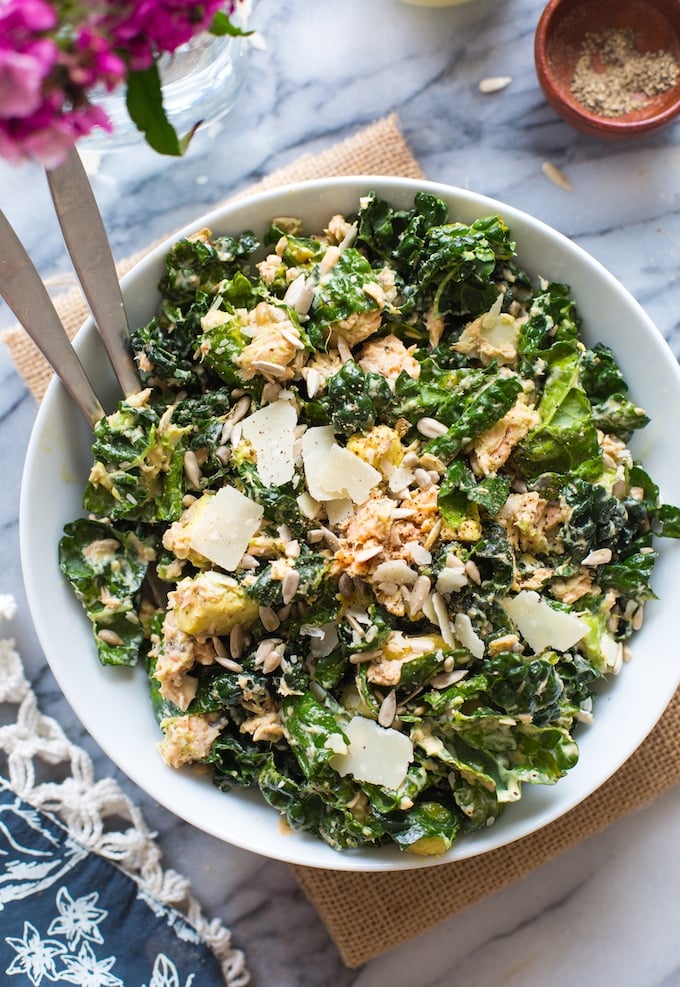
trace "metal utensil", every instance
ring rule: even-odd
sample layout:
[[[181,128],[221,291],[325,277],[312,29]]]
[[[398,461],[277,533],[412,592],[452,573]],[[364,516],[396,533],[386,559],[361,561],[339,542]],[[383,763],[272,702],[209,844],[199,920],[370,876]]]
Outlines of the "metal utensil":
[[[40,276],[11,225],[0,210],[0,293],[62,381],[71,397],[90,423],[94,425],[103,415],[104,411],[80,362]]]
[[[139,390],[139,382],[134,362],[127,346],[129,331],[123,299],[107,234],[88,178],[76,148],[71,148],[64,164],[47,171],[47,179],[64,240],[80,283],[117,378],[126,396]]]

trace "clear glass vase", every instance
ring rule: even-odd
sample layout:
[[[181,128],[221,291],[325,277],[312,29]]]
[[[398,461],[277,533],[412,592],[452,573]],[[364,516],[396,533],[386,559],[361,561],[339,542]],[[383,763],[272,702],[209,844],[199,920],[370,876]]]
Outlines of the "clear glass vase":
[[[162,82],[163,102],[168,118],[180,136],[186,134],[200,119],[204,128],[215,123],[233,107],[244,80],[247,63],[247,43],[240,38],[220,37],[205,33],[197,36],[171,54],[162,56],[158,64]],[[93,98],[108,114],[114,129],[110,134],[98,127],[81,143],[81,147],[99,152],[121,149],[143,142],[143,137],[129,118],[126,107],[125,86],[112,93],[95,93]]]

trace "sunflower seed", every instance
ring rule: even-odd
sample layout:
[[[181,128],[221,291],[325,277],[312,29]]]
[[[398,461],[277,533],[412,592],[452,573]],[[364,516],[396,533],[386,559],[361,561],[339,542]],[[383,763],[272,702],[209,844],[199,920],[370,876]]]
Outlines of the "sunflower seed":
[[[321,375],[318,370],[311,368],[307,371],[306,378],[306,385],[308,396],[310,400],[315,396],[318,391],[321,384]]]
[[[443,525],[442,519],[439,517],[432,527],[424,543],[424,547],[426,550],[430,551],[438,539],[442,529]]]
[[[244,629],[242,624],[236,624],[231,630],[229,636],[229,652],[233,660],[237,660],[242,656],[245,641],[244,640]]]
[[[218,657],[225,658],[227,657],[227,652],[223,642],[218,636],[213,636],[211,639],[215,652]]]
[[[291,329],[284,328],[280,330],[280,335],[296,349],[303,350],[305,346],[300,337],[299,334]]]
[[[260,641],[254,655],[254,663],[257,668],[261,667],[265,659],[268,655],[277,645],[281,643],[281,639],[277,638],[265,638]]]
[[[102,642],[111,646],[120,646],[124,645],[123,639],[113,630],[107,628],[103,628],[98,632],[97,636]]]
[[[226,466],[229,462],[231,457],[231,450],[225,445],[220,445],[215,451],[215,456],[221,464]]]
[[[300,274],[296,279],[291,282],[287,289],[283,300],[285,304],[290,306],[300,315],[306,315],[311,305],[314,295],[314,289],[310,279],[309,284],[304,274]]]
[[[322,535],[327,545],[333,552],[337,552],[340,547],[340,541],[334,533],[325,527],[321,527]]]
[[[261,404],[269,404],[273,403],[278,399],[281,392],[281,386],[277,383],[269,381],[263,386],[261,394]]]
[[[567,191],[572,191],[572,185],[562,171],[556,166],[547,160],[541,167],[542,173],[553,183]]]
[[[477,566],[473,560],[469,560],[464,564],[465,571],[470,579],[477,585],[481,585],[481,575]]]
[[[584,566],[594,567],[611,562],[612,556],[612,551],[608,547],[591,551],[580,563]]]
[[[508,76],[495,76],[481,79],[478,85],[479,91],[484,94],[488,94],[497,92],[507,87],[512,81],[512,77]]]
[[[301,551],[299,541],[295,539],[292,539],[286,543],[284,551],[285,555],[289,558],[294,559],[299,557]]]
[[[276,648],[272,648],[265,657],[262,664],[262,670],[264,674],[268,674],[272,672],[281,665],[282,657],[281,653]]]
[[[298,589],[300,581],[300,576],[298,571],[294,569],[289,569],[282,582],[282,598],[285,605],[291,603]]]
[[[215,655],[215,662],[228,671],[236,673],[241,673],[243,670],[243,666],[229,657],[223,657],[220,655]]]
[[[384,562],[378,565],[373,574],[373,578],[379,582],[388,582],[400,585],[404,584],[411,585],[416,582],[417,574],[403,559],[397,559]]]
[[[416,425],[418,432],[426,438],[435,438],[445,434],[448,430],[448,426],[441,422],[433,418],[427,417],[419,419]]]
[[[252,364],[252,368],[261,374],[277,378],[283,377],[287,375],[288,371],[287,367],[278,363],[262,360],[264,361],[254,361]]]
[[[431,581],[429,577],[421,574],[416,580],[411,591],[408,602],[409,608],[409,616],[413,619],[421,611],[423,604],[429,593],[431,588]]]
[[[395,508],[392,512],[392,516],[393,520],[403,520],[415,516],[416,512],[413,508]]]
[[[382,727],[387,728],[391,727],[395,717],[397,707],[395,690],[393,688],[385,697],[382,702],[378,714],[378,722]]]
[[[352,578],[348,573],[343,572],[340,577],[338,583],[338,590],[341,595],[348,597],[354,593],[354,583]]]
[[[361,638],[365,637],[364,636],[365,632],[361,625],[355,616],[348,612],[345,615],[345,619],[355,633],[357,635]]]
[[[430,679],[430,684],[436,689],[442,689],[447,687],[460,681],[468,675],[468,669],[457,669],[449,672],[444,672],[437,675]]]
[[[231,433],[231,444],[234,449],[239,445],[242,435],[242,426],[241,422],[237,422],[237,423],[233,425]]]
[[[614,481],[612,485],[612,492],[613,496],[621,500],[626,496],[626,481],[622,479],[619,479]]]
[[[438,592],[434,592],[431,597],[432,606],[436,619],[437,624],[439,625],[441,634],[447,646],[450,647],[455,647],[455,639],[451,622],[445,602],[443,598]]]
[[[381,545],[369,547],[360,551],[355,554],[354,559],[356,563],[360,564],[368,561],[380,554],[383,549]]]
[[[414,541],[415,542],[409,542],[404,545],[404,549],[416,565],[423,566],[429,565],[432,561],[432,556],[431,552],[418,542]]]
[[[250,571],[255,569],[259,567],[259,561],[252,555],[245,553],[242,557],[239,564],[241,568]]]
[[[419,458],[416,452],[410,451],[405,454],[401,462],[400,466],[401,466],[407,469],[411,468],[417,465],[419,461]]]
[[[280,625],[280,621],[275,611],[271,607],[261,606],[259,608],[259,619],[266,631],[271,631],[276,630]]]
[[[432,487],[433,483],[432,479],[427,471],[421,468],[417,468],[414,472],[414,476],[416,483],[421,490],[426,490]]]
[[[337,346],[338,352],[343,364],[353,359],[352,356],[351,350],[346,340],[342,337],[338,337]]]
[[[644,616],[644,609],[643,605],[640,605],[635,612],[631,622],[632,628],[636,631],[640,630],[643,624]]]
[[[232,426],[242,419],[243,419],[249,410],[251,402],[251,398],[247,395],[240,398],[234,407],[231,413]]]
[[[350,653],[349,660],[351,664],[360,664],[369,662],[380,656],[382,653],[379,649],[372,651]]]
[[[184,472],[187,482],[194,488],[200,488],[202,476],[196,455],[192,450],[187,450],[184,454],[183,463]]]

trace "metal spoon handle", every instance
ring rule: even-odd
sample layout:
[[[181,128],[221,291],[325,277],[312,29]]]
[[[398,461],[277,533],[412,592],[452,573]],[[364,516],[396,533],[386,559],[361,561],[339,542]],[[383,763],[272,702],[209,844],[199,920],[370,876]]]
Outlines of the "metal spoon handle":
[[[40,276],[5,215],[0,210],[0,293],[62,381],[71,397],[90,423],[94,425],[105,413],[78,358]]]
[[[64,239],[77,275],[116,375],[126,396],[138,391],[140,386],[134,362],[128,348],[129,329],[122,295],[105,227],[88,178],[77,151],[72,147],[64,164],[47,171],[47,179]]]

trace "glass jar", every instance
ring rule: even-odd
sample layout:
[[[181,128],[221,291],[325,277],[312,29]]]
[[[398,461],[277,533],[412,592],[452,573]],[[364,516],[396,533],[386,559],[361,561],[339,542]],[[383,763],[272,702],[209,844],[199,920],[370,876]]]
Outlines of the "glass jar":
[[[240,38],[220,37],[205,33],[197,36],[171,54],[163,55],[158,62],[162,85],[164,107],[168,118],[180,136],[188,132],[197,121],[202,121],[204,127],[215,123],[233,107],[245,77],[247,64],[247,43]],[[124,85],[113,93],[93,93],[92,101],[97,103],[107,112],[114,129],[110,134],[98,127],[80,144],[82,148],[100,152],[125,148],[143,141],[142,136],[128,116],[126,105],[126,91]]]

